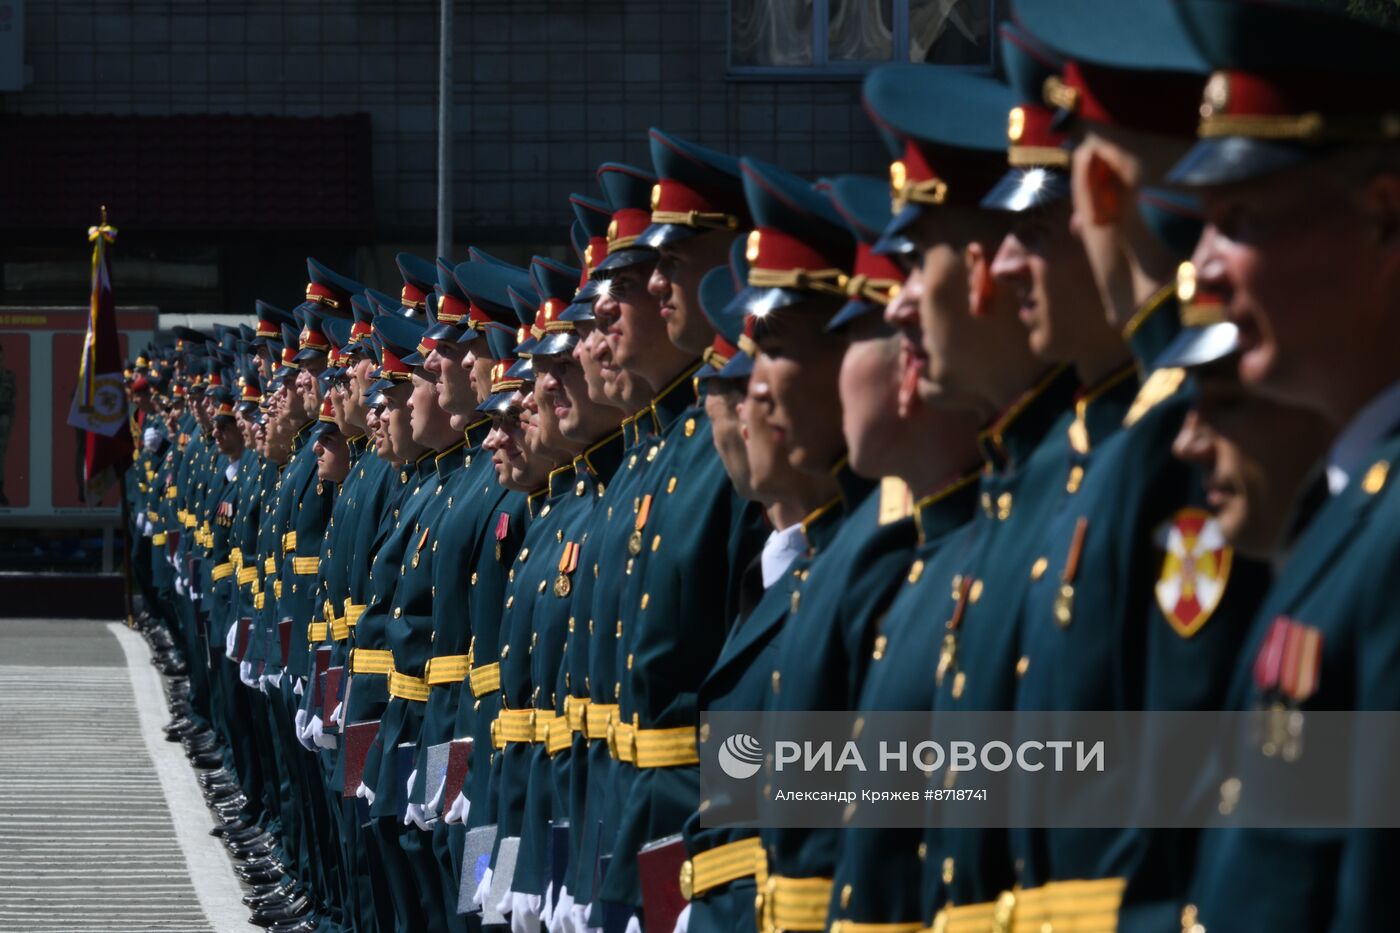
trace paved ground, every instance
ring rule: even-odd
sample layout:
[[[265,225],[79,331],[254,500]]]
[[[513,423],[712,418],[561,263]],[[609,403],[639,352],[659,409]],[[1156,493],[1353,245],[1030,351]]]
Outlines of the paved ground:
[[[203,803],[193,772],[178,744],[165,742],[160,726],[168,720],[160,676],[150,665],[146,642],[123,625],[85,621],[0,619],[0,931],[27,931],[229,931],[250,929],[230,861],[220,844],[206,833],[214,823]]]

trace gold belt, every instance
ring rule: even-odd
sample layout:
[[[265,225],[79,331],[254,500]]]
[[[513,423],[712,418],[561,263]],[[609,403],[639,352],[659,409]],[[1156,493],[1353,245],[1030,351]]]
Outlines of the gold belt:
[[[632,724],[610,721],[606,734],[609,753],[614,760],[631,763],[635,761],[636,746],[632,739],[635,728]]]
[[[313,622],[308,624],[307,633],[308,642],[314,644],[322,642],[326,639],[330,628],[328,624],[324,622]]]
[[[759,837],[751,837],[697,853],[682,865],[680,877],[681,894],[688,900],[704,896],[707,892],[729,882],[756,875],[757,860],[764,856]]]
[[[253,603],[255,609],[260,610],[264,609],[265,605],[265,599],[266,593],[259,592],[254,595]]]
[[[841,919],[837,919],[830,923],[829,933],[921,933],[925,928],[922,923],[913,922],[869,923]]]
[[[352,673],[389,674],[393,669],[393,660],[391,651],[387,650],[356,649],[352,649],[350,660]]]
[[[498,662],[491,663],[470,668],[469,675],[472,692],[475,697],[480,697],[500,689],[500,666]]]
[[[493,746],[501,749],[508,743],[529,743],[534,741],[536,712],[533,708],[520,710],[502,709],[491,726]]]
[[[429,695],[429,685],[425,679],[401,673],[392,669],[389,673],[389,684],[388,688],[390,696],[417,702],[427,702]]]
[[[608,727],[610,723],[610,718],[616,716],[619,709],[617,704],[605,704],[590,702],[584,711],[585,721],[585,736],[591,740],[606,740],[608,736]]]
[[[346,622],[349,628],[355,628],[359,619],[367,608],[365,604],[351,604],[347,599],[346,608]]]
[[[1103,879],[1051,882],[1041,887],[1003,892],[996,902],[945,908],[935,918],[932,929],[936,933],[1039,933],[1047,929],[1062,933],[1116,933],[1118,916],[1126,881],[1120,878]]]
[[[152,536],[152,546],[164,546],[167,542],[167,537],[166,533],[162,532],[161,533],[157,533]]]
[[[277,562],[275,557],[267,557],[264,561],[264,572],[269,575],[277,573],[278,567]]]
[[[646,729],[624,724],[616,724],[610,742],[610,751],[617,760],[631,762],[640,768],[674,767],[698,764],[699,760],[694,726],[668,728]]]
[[[297,543],[297,533],[294,531],[283,534],[282,538],[282,549],[284,554],[289,553],[295,550]]]
[[[466,679],[469,668],[467,655],[437,656],[429,659],[425,671],[425,679],[430,686],[447,685],[459,683]]]
[[[577,697],[570,695],[566,695],[564,703],[565,717],[571,731],[586,734],[586,713],[591,701],[589,697]]]
[[[319,572],[320,557],[293,557],[293,572],[298,575],[313,575]]]
[[[330,620],[331,636],[334,641],[342,641],[349,637],[349,626],[344,617],[338,617]]]
[[[828,878],[793,878],[771,875],[764,884],[757,902],[760,929],[766,931],[820,931],[826,929],[826,921],[833,882]]]
[[[536,739],[544,742],[548,754],[552,756],[572,745],[573,733],[569,725],[568,716],[555,716],[544,721],[544,734],[542,739]],[[539,724],[537,719],[537,736],[539,731]]]
[[[232,562],[225,562],[217,565],[211,570],[211,577],[212,581],[217,582],[230,577],[234,574],[234,568]]]
[[[251,567],[243,567],[237,571],[237,580],[240,585],[244,585],[256,582],[258,575],[258,569],[255,565]]]

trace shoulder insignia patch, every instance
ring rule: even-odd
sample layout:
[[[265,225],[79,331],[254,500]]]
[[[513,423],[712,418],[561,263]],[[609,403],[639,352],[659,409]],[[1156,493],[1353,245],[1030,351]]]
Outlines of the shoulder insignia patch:
[[[1123,420],[1123,427],[1131,427],[1155,406],[1174,395],[1185,381],[1186,371],[1178,366],[1155,369],[1144,382]]]
[[[1160,527],[1155,534],[1156,544],[1164,553],[1159,578],[1154,588],[1157,602],[1167,621],[1180,637],[1190,638],[1202,628],[1223,599],[1232,563],[1232,550],[1226,543],[1217,521],[1209,512],[1189,506],[1180,510]]]
[[[881,480],[878,524],[883,526],[914,515],[914,506],[912,492],[905,481],[896,477],[885,477]]]

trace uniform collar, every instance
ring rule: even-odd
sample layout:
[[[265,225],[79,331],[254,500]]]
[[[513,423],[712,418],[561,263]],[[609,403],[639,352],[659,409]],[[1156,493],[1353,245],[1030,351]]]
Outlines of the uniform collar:
[[[1081,454],[1086,454],[1122,426],[1123,417],[1139,389],[1136,362],[1129,362],[1093,386],[1079,389],[1074,401],[1074,418],[1069,429],[1069,438],[1072,449]]]
[[[439,479],[445,478],[464,465],[464,459],[460,452],[466,447],[468,439],[464,436],[461,440],[436,454],[433,459],[436,471]]]
[[[818,552],[833,540],[842,524],[875,488],[875,483],[855,474],[850,468],[848,459],[844,456],[830,469],[838,487],[838,495],[811,513],[802,520],[801,526],[812,551]]]
[[[939,538],[968,521],[975,510],[980,470],[974,470],[917,501],[914,505],[914,517],[920,545]]]
[[[310,428],[316,424],[315,419],[309,421],[298,429],[294,435],[291,447],[293,453],[298,452],[305,444],[309,434]]]
[[[527,494],[526,501],[527,509],[528,513],[532,518],[539,514],[540,510],[544,507],[550,491],[549,486],[546,485]]]
[[[1345,489],[1378,443],[1400,425],[1400,382],[1396,382],[1377,395],[1360,410],[1337,437],[1327,455],[1326,464],[1327,485],[1330,493],[1336,495]]]
[[[1144,373],[1151,370],[1154,361],[1181,330],[1175,281],[1164,286],[1147,301],[1133,316],[1123,330],[1123,337],[1128,343],[1139,366]]]
[[[574,460],[573,465],[576,472],[580,474],[587,472],[597,480],[608,482],[622,461],[626,444],[626,432],[622,427],[610,434],[588,448]]]
[[[980,433],[978,438],[987,471],[1001,472],[1021,464],[1040,443],[1051,426],[1070,406],[1076,387],[1076,379],[1070,366],[1060,365],[1050,370]]]
[[[697,400],[693,380],[695,374],[703,364],[702,361],[695,361],[682,372],[664,389],[655,397],[644,412],[650,412],[653,431],[658,435],[664,433],[680,414],[695,404]]]
[[[468,447],[475,449],[480,448],[484,442],[487,435],[491,429],[491,418],[486,418],[467,426],[464,433]]]
[[[548,498],[552,501],[561,497],[572,487],[576,475],[573,461],[552,471],[548,476],[546,487]]]

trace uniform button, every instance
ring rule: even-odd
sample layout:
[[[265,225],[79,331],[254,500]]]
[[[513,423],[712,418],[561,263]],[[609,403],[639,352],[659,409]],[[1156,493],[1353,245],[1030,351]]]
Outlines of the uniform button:
[[[1010,517],[1012,510],[1012,503],[1013,501],[1011,492],[1004,492],[997,498],[997,516],[999,520],[1005,521]]]
[[[626,666],[629,671],[632,670],[634,657],[632,653],[629,653],[626,660]]]
[[[395,607],[393,614],[393,618],[400,618],[402,613],[400,607]]]
[[[965,672],[959,671],[955,676],[951,690],[953,699],[959,699],[962,695],[965,689],[966,681],[966,676]]]
[[[864,723],[864,718],[859,716],[858,715],[853,724],[852,737],[853,740],[858,740],[863,729]]]
[[[667,486],[667,491],[669,495],[675,491],[677,484],[677,477],[673,476],[669,480]]]
[[[649,603],[649,594],[644,593],[641,598],[640,605],[640,609],[645,610]]]
[[[501,660],[508,658],[510,647],[508,643],[507,645],[503,646],[501,652]]]
[[[927,844],[924,842],[920,842],[916,850],[917,856],[920,861],[925,861],[927,854]]]
[[[1033,581],[1041,579],[1045,572],[1048,566],[1048,561],[1046,557],[1042,556],[1036,559],[1033,564],[1031,569],[1030,576]]]
[[[699,740],[703,743],[708,742],[710,735],[710,727],[709,723],[702,723],[699,729]]]
[[[772,691],[775,695],[779,693],[781,676],[779,671],[776,670],[772,672],[771,681]]]
[[[916,560],[911,567],[907,579],[909,584],[917,583],[921,576],[925,566],[923,560]]]
[[[1206,933],[1206,928],[1199,921],[1198,908],[1193,904],[1187,904],[1183,909],[1181,915],[1181,927],[1182,933]]]
[[[1024,677],[1030,665],[1030,660],[1028,656],[1022,656],[1018,661],[1016,665],[1016,673],[1018,677]]]
[[[844,823],[850,823],[854,816],[857,810],[857,804],[854,802],[849,802],[844,809],[842,818]]]
[[[848,909],[853,890],[851,884],[847,884],[842,887],[840,898],[840,905],[842,909]]]
[[[1074,465],[1070,471],[1066,483],[1066,491],[1070,494],[1074,494],[1081,488],[1084,476],[1084,468],[1080,465]]]
[[[545,591],[546,585],[546,581],[542,580],[538,583],[537,592],[542,593]]]
[[[873,660],[879,661],[884,657],[888,641],[888,637],[882,634],[876,638],[872,655]]]
[[[970,587],[968,596],[969,602],[974,604],[978,602],[983,591],[984,585],[982,579],[978,579],[973,581]]]
[[[711,806],[711,802],[708,798],[700,802],[699,807],[699,812],[704,812],[708,810]]]
[[[945,885],[950,885],[953,883],[955,871],[955,860],[951,857],[946,857],[943,862],[942,867],[942,880]]]

